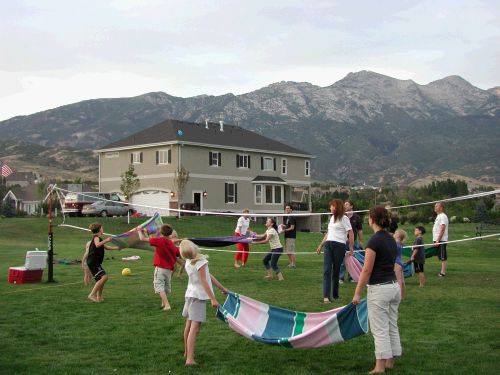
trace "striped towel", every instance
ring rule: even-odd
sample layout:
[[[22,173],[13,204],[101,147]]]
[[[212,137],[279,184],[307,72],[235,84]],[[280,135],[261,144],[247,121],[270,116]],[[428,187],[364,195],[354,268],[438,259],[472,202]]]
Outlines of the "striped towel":
[[[236,332],[255,341],[272,345],[278,345],[290,348],[314,348],[343,342],[347,340],[368,333],[367,309],[366,299],[362,300],[360,304],[356,305],[350,304],[327,311],[316,313],[307,313],[288,310],[263,303],[244,296],[229,292],[225,302],[217,311],[217,316]]]

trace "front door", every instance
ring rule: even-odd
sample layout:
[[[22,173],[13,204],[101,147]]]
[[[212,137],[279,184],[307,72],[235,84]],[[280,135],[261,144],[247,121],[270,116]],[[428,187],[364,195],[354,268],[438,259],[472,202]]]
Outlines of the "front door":
[[[202,209],[202,201],[201,203],[202,197],[201,199],[202,193],[200,192],[193,192],[193,203],[197,206],[197,210],[201,211]]]

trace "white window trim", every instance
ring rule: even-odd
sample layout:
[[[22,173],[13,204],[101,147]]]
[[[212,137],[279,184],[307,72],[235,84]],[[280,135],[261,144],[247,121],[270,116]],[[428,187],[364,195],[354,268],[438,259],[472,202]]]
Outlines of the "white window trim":
[[[218,165],[222,163],[221,162],[218,157],[219,153],[221,154],[221,159],[222,157],[222,153],[220,153],[220,151],[210,151],[212,165],[211,163],[210,167],[213,167],[220,168],[222,167]],[[217,161],[214,165],[214,160],[216,160]],[[216,155],[215,159],[214,159],[214,155]]]
[[[236,199],[235,188],[237,184],[236,182],[230,181],[226,181],[226,184],[231,185],[233,185],[233,193],[232,198],[233,196],[233,202],[226,202],[226,204],[236,204]],[[227,198],[229,199],[229,194],[228,192]]]
[[[246,166],[240,166],[236,168],[241,169],[249,169],[248,165],[249,157],[250,157],[249,154],[237,154],[239,159],[239,157],[242,157],[244,161],[245,159],[246,161]]]
[[[311,173],[311,164],[309,160],[306,160],[305,163],[304,167],[305,167],[304,171],[305,173],[305,177],[310,177]]]
[[[131,164],[141,164],[141,163],[140,159],[141,160],[140,156],[141,152],[132,152],[133,156],[133,163]]]
[[[283,205],[284,201],[284,187],[283,185],[275,184],[255,184],[254,193],[254,204],[257,205],[277,205],[275,206]],[[272,189],[272,202],[267,204],[266,200],[267,196],[266,195],[266,187],[271,185]],[[276,202],[276,198],[275,193],[277,187],[280,191],[281,195],[281,202]],[[261,190],[261,202],[257,202],[257,186],[260,186]]]
[[[257,205],[262,205],[263,203],[263,185],[261,184],[255,184],[254,193],[254,204]],[[257,187],[260,187],[260,191],[261,193],[260,198],[260,202],[257,201]]]
[[[168,155],[170,151],[170,158],[172,153],[171,148],[167,148],[169,149],[159,149],[158,152],[159,152],[158,157],[158,165],[168,165],[172,163],[170,162],[169,164],[168,159]],[[166,161],[162,162],[160,157],[161,153],[165,153],[166,158],[165,156]]]
[[[283,175],[287,175],[288,167],[287,158],[282,158],[281,161],[281,167],[280,165],[281,170],[281,174]],[[283,169],[285,169],[285,172],[283,172]]]
[[[274,171],[274,159],[271,157],[263,157],[263,171]],[[269,160],[270,160],[271,164],[271,168],[269,169],[266,168],[266,161]]]

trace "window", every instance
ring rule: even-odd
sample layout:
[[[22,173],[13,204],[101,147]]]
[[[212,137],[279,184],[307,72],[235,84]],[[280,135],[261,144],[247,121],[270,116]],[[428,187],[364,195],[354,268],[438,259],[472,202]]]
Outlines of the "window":
[[[213,151],[209,152],[209,165],[212,166],[216,166],[220,167],[221,165],[221,153],[219,152],[211,152]]]
[[[164,150],[160,150],[156,151],[156,164],[171,164],[171,149],[168,149]]]
[[[281,173],[284,175],[288,174],[287,173],[287,159],[283,158],[282,160],[281,158]]]
[[[239,168],[250,168],[250,157],[249,155],[237,154],[236,157],[236,167]]]
[[[275,158],[265,157],[261,157],[261,170],[270,171],[276,170],[276,160]]]
[[[311,161],[307,160],[305,162],[305,175],[306,177],[310,176],[310,162]]]
[[[262,185],[255,185],[255,203],[258,204],[262,204]]]
[[[106,152],[105,154],[105,158],[115,158],[119,156],[119,152]]]
[[[283,197],[283,186],[279,185],[266,185],[256,184],[255,187],[255,204],[282,204],[283,202],[282,195]]]
[[[131,164],[139,164],[143,162],[143,153],[141,152],[134,152],[132,153],[131,154]]]
[[[237,184],[235,183],[225,183],[225,203],[237,203]]]

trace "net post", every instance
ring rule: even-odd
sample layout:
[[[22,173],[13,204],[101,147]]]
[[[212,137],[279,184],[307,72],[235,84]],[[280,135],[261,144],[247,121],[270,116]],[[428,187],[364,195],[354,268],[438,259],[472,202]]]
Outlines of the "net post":
[[[55,281],[53,277],[53,242],[52,219],[52,204],[53,192],[54,186],[50,184],[48,188],[49,196],[48,231],[48,256],[47,260],[48,264],[48,278],[47,283],[54,283]]]

